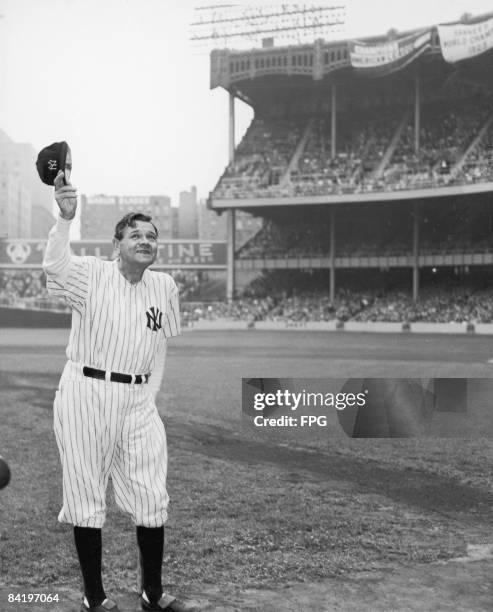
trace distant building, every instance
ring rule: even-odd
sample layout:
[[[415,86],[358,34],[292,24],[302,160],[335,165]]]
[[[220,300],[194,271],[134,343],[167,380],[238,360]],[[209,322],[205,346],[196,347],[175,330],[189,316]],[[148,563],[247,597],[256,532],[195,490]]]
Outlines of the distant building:
[[[179,208],[175,206],[171,208],[171,212],[172,234],[172,238],[177,239],[179,235]]]
[[[19,213],[22,219],[22,230],[14,228],[16,222],[13,220],[9,232],[10,237],[26,237],[45,237],[55,220],[52,214],[53,202],[53,189],[41,182],[35,167],[37,153],[32,144],[28,143],[16,143],[4,132],[0,129],[0,171],[2,175],[2,182],[7,183],[2,188],[2,201],[0,207],[4,212],[12,208],[15,200],[17,206],[21,206]],[[6,202],[5,197],[13,197],[13,202]],[[5,177],[10,174],[14,177],[11,180]],[[5,228],[0,231],[4,235]],[[16,189],[20,189],[20,193],[17,193]]]
[[[18,173],[11,172],[6,169],[5,165],[0,164],[0,238],[30,238],[31,224],[31,202],[29,190],[21,183]]]
[[[31,238],[41,238],[46,239],[50,230],[53,226],[55,222],[54,215],[43,206],[32,206],[31,213]]]
[[[101,195],[91,196],[81,195],[81,239],[108,239],[116,224],[124,215],[130,212],[141,212],[151,216],[159,232],[159,239],[172,238],[172,224],[171,201],[169,197],[164,195],[152,196],[113,196]]]
[[[226,240],[227,234],[227,226],[226,224],[227,216],[226,212],[219,214],[215,211],[208,209],[206,204],[206,200],[201,200],[198,207],[199,229],[199,236],[201,240]],[[236,210],[235,217],[236,235],[235,237],[237,249],[258,232],[262,225],[262,219],[240,210]]]
[[[198,210],[198,220],[199,238],[202,240],[226,240],[226,234],[227,230],[226,223],[227,215],[226,213],[220,214],[207,208],[206,200],[202,199],[199,203]]]
[[[178,220],[178,231],[177,238],[182,239],[198,239],[199,235],[198,207],[197,202],[197,190],[195,186],[192,186],[190,192],[184,191],[180,192],[179,197]]]

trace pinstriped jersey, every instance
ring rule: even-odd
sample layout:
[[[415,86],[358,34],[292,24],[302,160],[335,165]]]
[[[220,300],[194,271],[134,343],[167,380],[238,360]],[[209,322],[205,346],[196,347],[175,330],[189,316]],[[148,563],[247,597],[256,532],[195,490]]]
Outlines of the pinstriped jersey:
[[[171,276],[164,273],[145,270],[141,280],[137,283],[131,283],[120,273],[117,262],[102,261],[94,257],[72,257],[68,268],[61,278],[56,275],[48,275],[47,288],[52,295],[64,298],[72,308],[72,328],[66,354],[70,360],[101,369],[130,374],[143,374],[153,371],[156,353],[162,350],[167,338],[180,334],[178,290]]]

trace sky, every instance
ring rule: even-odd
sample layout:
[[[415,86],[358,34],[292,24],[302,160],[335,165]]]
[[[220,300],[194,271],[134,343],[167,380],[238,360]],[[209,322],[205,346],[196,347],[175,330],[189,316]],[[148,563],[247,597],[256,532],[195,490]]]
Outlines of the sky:
[[[193,7],[222,3],[158,0],[0,0],[0,128],[16,142],[31,142],[37,151],[55,141],[66,140],[72,148],[73,165],[72,180],[81,193],[135,195],[166,194],[176,203],[178,193],[196,184],[200,197],[206,197],[228,162],[228,93],[220,88],[211,90],[209,86],[209,56],[207,52],[200,53],[190,43],[190,24],[197,14]],[[476,15],[493,10],[491,0],[360,0],[346,0],[346,26],[342,38],[359,37],[385,33],[392,27],[402,30],[454,20],[466,12]],[[236,138],[240,139],[252,119],[252,110],[242,102],[236,101]]]

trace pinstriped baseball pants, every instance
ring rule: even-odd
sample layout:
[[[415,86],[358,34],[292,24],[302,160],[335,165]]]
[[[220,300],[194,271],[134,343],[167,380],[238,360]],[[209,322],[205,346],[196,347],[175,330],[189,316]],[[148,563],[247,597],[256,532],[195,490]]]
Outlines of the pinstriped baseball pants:
[[[169,497],[166,488],[167,462],[167,447],[165,429],[146,384],[133,385],[88,378],[82,375],[82,366],[69,361],[64,369],[54,403],[54,429],[63,470],[63,505],[58,517],[59,521],[85,527],[102,528],[106,515],[106,489],[111,475],[116,501],[119,507],[131,515],[135,524],[150,527],[158,527],[166,522]]]

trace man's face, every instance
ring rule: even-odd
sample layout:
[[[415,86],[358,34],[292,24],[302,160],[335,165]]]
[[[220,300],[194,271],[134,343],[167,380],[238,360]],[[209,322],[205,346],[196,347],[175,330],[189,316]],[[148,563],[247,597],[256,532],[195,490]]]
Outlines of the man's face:
[[[141,221],[135,221],[135,227],[127,226],[124,230],[123,238],[119,241],[115,240],[115,245],[118,249],[120,258],[123,262],[132,265],[136,265],[147,267],[155,262],[157,254],[157,236],[156,231],[152,223]]]

